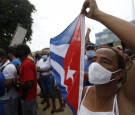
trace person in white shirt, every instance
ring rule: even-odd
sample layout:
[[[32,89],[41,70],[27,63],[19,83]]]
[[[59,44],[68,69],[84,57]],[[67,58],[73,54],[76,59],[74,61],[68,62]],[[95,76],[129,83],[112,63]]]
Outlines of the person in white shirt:
[[[18,108],[17,104],[18,106],[18,94],[14,87],[14,81],[17,75],[17,71],[15,66],[8,60],[6,52],[2,49],[0,49],[0,63],[2,63],[1,67],[0,68],[1,71],[4,75],[5,79],[5,86],[6,84],[5,90],[5,94],[1,97],[0,98],[0,102],[3,102],[4,106],[3,104],[4,108],[4,115],[18,115],[17,108],[18,110],[17,106]]]
[[[39,53],[36,53],[35,56],[36,61],[37,59],[36,64],[36,68],[39,69],[41,64],[39,64],[43,62],[43,59]],[[42,97],[43,93],[43,89],[41,83],[41,82],[40,78],[41,80],[40,76],[40,72],[37,72],[37,78],[38,84],[41,90],[41,92],[37,95],[41,97]]]
[[[54,93],[55,91],[55,98],[59,98],[58,99],[60,106],[58,109],[52,109],[51,113],[57,112],[61,112],[64,111],[65,103],[60,92],[60,90],[58,86],[57,85],[56,80],[54,84],[53,84],[53,88],[51,89]],[[43,72],[47,71],[50,71],[51,68],[50,57],[48,57],[44,64],[45,65],[38,70]],[[53,80],[54,78],[53,82],[54,82],[55,78],[54,77],[56,76],[53,76]],[[55,101],[55,100],[54,99],[54,101]],[[55,103],[54,102],[54,104],[55,104]]]
[[[42,102],[40,103],[42,104],[46,102],[47,104],[47,105],[44,109],[43,107],[43,111],[49,108],[50,107],[49,98],[50,97],[51,97],[53,105],[52,110],[51,114],[52,112],[53,114],[56,110],[55,100],[54,85],[54,77],[51,72],[50,68],[50,64],[49,64],[47,59],[48,55],[47,57],[47,52],[43,50],[42,53],[42,58],[38,64],[38,68],[37,71],[40,72],[40,76],[39,76],[41,84],[41,85],[43,92],[43,96],[44,98]],[[46,70],[42,70],[45,68],[47,68]]]

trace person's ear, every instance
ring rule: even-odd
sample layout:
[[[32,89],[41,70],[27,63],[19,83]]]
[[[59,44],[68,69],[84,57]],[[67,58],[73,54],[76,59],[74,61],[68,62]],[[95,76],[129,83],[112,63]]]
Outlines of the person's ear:
[[[125,74],[125,70],[120,70],[120,71],[116,73],[116,75],[114,79],[117,80],[118,80],[124,76]]]

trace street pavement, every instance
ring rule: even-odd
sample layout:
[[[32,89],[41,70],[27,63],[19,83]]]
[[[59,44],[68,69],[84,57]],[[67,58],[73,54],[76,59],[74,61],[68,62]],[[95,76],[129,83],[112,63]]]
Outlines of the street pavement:
[[[64,106],[64,111],[62,112],[55,112],[52,114],[51,114],[52,106],[51,99],[50,101],[50,105],[51,105],[47,110],[43,111],[43,108],[47,105],[45,104],[41,104],[41,102],[43,98],[40,98],[38,95],[37,98],[37,115],[69,115],[73,115],[71,111],[67,105],[66,106],[65,108]],[[58,101],[56,98],[56,108],[57,110],[60,106]],[[38,94],[40,90],[38,86]]]

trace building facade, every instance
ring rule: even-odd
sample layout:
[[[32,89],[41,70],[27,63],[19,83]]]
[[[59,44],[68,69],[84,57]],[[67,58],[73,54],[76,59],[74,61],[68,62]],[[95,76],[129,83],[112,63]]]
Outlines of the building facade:
[[[108,29],[104,29],[103,31],[95,34],[96,40],[96,45],[98,45],[102,43],[105,43],[109,45],[110,46],[115,47],[119,45],[121,45],[121,41],[120,40],[113,32]],[[131,21],[129,22],[135,24],[135,20]]]

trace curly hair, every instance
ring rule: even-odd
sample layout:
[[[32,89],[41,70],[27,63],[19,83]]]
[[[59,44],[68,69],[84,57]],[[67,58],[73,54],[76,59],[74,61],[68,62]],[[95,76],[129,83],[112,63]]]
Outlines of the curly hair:
[[[0,57],[2,57],[7,58],[7,54],[5,50],[1,49],[0,50]]]
[[[16,48],[16,50],[21,51],[22,51],[22,55],[23,57],[27,57],[31,52],[31,51],[28,45],[27,45],[23,43],[21,44],[19,44]]]

